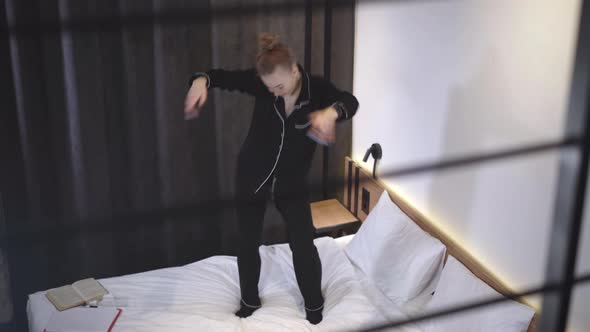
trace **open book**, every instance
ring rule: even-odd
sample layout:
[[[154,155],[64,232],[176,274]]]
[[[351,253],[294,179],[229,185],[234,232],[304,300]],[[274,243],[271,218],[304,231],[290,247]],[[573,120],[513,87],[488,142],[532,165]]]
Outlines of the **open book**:
[[[86,279],[80,280],[72,284],[49,290],[46,294],[46,296],[53,305],[60,311],[61,311],[87,303],[96,300],[100,300],[108,291],[97,281],[93,278],[88,278]]]

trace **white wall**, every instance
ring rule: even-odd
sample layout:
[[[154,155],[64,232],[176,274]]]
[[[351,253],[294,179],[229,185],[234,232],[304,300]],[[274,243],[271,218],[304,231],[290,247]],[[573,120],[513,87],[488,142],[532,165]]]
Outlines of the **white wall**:
[[[489,152],[562,138],[579,18],[580,0],[520,0],[438,1],[416,0],[384,2],[360,1],[357,8],[354,85],[354,92],[361,104],[353,125],[353,158],[361,160],[366,149],[374,142],[382,143],[384,157],[379,167],[382,172],[418,163],[482,152]],[[558,160],[555,151],[436,173],[384,180],[461,243],[511,287],[518,290],[543,284],[552,219]],[[590,272],[590,232],[588,225],[583,236],[586,256],[580,258],[580,264]],[[577,296],[575,301],[586,301],[585,308],[590,307],[589,296]],[[536,299],[528,299],[535,305],[541,305]],[[571,320],[587,319],[583,314]],[[575,303],[574,313],[582,305]]]

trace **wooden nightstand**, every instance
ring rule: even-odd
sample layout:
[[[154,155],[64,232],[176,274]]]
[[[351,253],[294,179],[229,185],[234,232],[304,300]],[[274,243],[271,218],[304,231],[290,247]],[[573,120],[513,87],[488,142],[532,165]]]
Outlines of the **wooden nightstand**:
[[[311,203],[311,208],[313,223],[316,229],[316,234],[323,233],[335,233],[330,235],[337,237],[343,235],[342,232],[347,229],[355,229],[360,225],[360,221],[336,199],[330,199],[328,200],[319,201]]]

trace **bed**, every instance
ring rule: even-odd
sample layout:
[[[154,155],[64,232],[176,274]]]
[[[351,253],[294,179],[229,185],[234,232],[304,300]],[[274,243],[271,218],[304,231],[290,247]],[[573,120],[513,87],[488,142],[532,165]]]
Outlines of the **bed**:
[[[322,289],[325,299],[324,319],[319,325],[312,325],[305,319],[302,300],[295,278],[288,243],[260,247],[262,265],[259,289],[263,306],[248,318],[242,320],[233,314],[239,307],[239,286],[236,258],[231,256],[214,256],[186,265],[98,280],[111,292],[98,305],[102,307],[115,307],[123,310],[112,331],[357,331],[377,325],[406,319],[451,305],[498,293],[506,295],[511,291],[499,282],[466,252],[439,232],[422,216],[362,169],[348,157],[345,163],[344,205],[363,222],[357,233],[338,238],[324,237],[314,239],[322,262]],[[526,304],[509,301],[464,315],[407,324],[389,331],[456,331],[458,326],[475,331],[535,331],[536,313]],[[43,290],[29,295],[27,310],[30,331],[41,331],[56,309],[47,299]],[[403,247],[403,243],[409,241],[412,245]]]

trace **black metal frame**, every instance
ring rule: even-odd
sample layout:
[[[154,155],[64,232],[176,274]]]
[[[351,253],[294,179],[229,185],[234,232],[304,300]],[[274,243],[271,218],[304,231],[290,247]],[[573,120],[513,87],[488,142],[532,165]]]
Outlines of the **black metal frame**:
[[[574,147],[560,150],[560,164],[550,245],[548,254],[549,259],[545,270],[546,282],[554,282],[562,285],[558,291],[544,293],[542,312],[540,323],[540,332],[559,331],[565,331],[568,317],[572,290],[574,285],[576,260],[583,215],[588,174],[590,147],[590,114],[588,100],[590,70],[590,1],[583,1],[578,32],[578,36],[572,82],[571,81],[569,103],[565,131],[566,135],[578,135],[582,137],[581,142]]]
[[[567,323],[572,290],[575,284],[590,281],[590,274],[575,278],[575,269],[588,175],[590,148],[590,114],[588,102],[590,74],[590,23],[590,2],[583,1],[579,27],[575,61],[564,139],[493,153],[454,159],[383,172],[383,176],[401,176],[423,172],[438,171],[459,166],[557,149],[560,151],[560,165],[548,263],[546,267],[546,286],[515,294],[507,298],[498,298],[469,304],[429,315],[375,327],[371,331],[458,312],[527,295],[540,293],[544,294],[540,326],[540,332],[564,331]],[[319,4],[311,0],[304,0],[304,4],[300,1],[267,6],[272,10],[289,12],[295,9],[305,8],[305,69],[311,70],[311,25],[313,9],[320,7],[325,8],[324,42],[324,76],[329,79],[331,71],[332,9],[337,7],[351,5],[351,0],[325,0]],[[106,18],[95,20],[60,22],[47,22],[1,27],[2,35],[10,36],[14,34],[46,34],[70,29],[81,30],[90,30],[116,28],[128,24],[155,24],[154,15],[143,17],[136,16],[127,22],[126,17]],[[189,215],[199,214],[206,210],[226,208],[235,203],[230,199],[216,200],[188,206],[165,209],[120,217],[134,219],[140,224],[146,213],[152,216]],[[195,17],[208,18],[214,13],[199,11],[182,11],[156,16],[158,24],[177,24],[181,22],[194,22]],[[0,248],[14,246],[23,238],[48,239],[47,230],[25,230],[2,236]],[[216,10],[214,15],[240,16],[254,13],[261,5]],[[328,149],[324,147],[322,192],[326,198],[328,194],[328,185],[335,182],[328,179]],[[86,228],[68,229],[72,232],[95,232],[101,229]],[[63,235],[64,228],[52,231]],[[117,218],[109,218],[115,227]],[[400,1],[396,0],[367,0],[372,2],[379,1]]]
[[[331,0],[325,0],[324,15],[324,64],[323,62],[324,70],[324,77],[329,80],[331,76],[331,72],[332,32],[332,5]],[[323,184],[323,198],[328,200],[329,190],[328,182],[329,176],[329,147],[325,146],[323,148],[323,170],[322,174]]]

